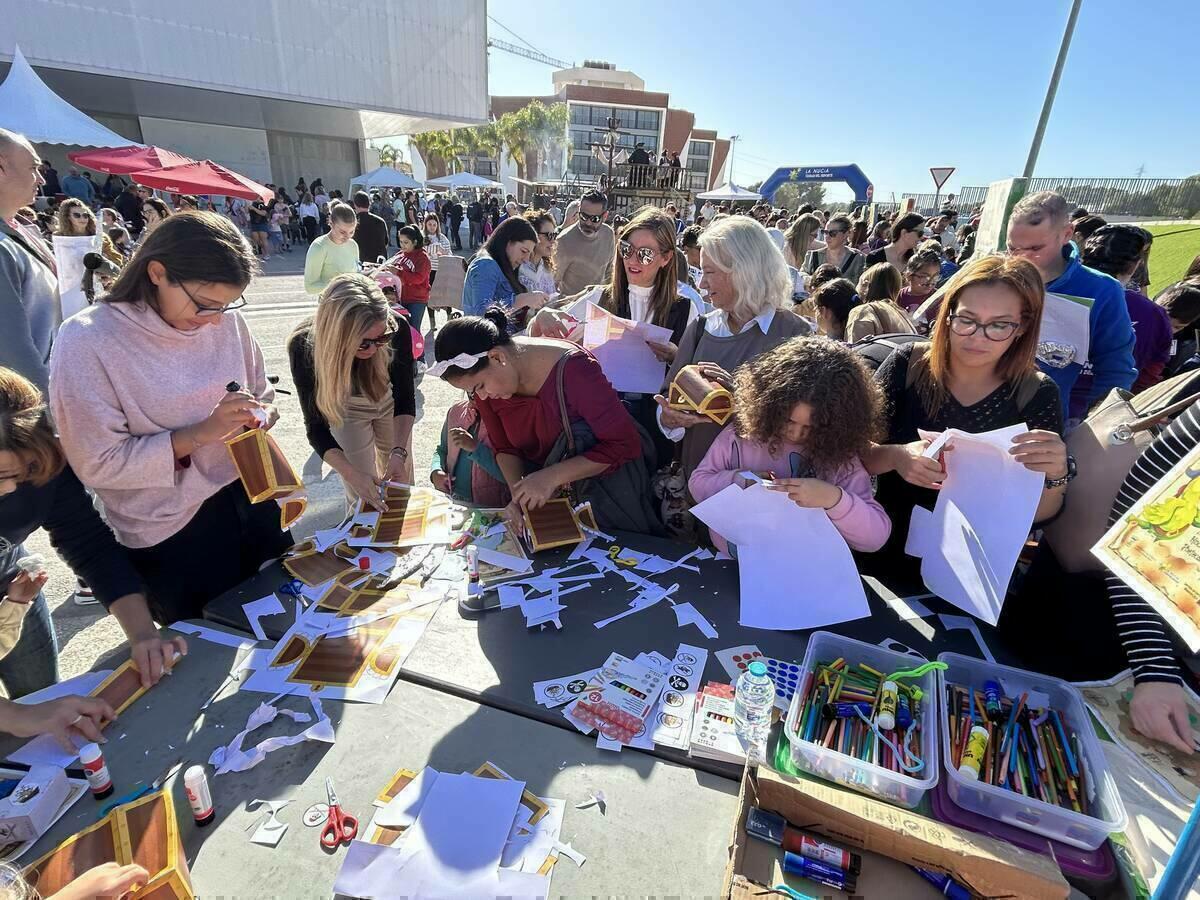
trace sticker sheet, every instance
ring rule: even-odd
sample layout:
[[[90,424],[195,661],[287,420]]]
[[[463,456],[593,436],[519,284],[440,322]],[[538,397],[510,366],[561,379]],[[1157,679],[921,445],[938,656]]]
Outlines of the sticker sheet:
[[[649,749],[656,744],[686,751],[689,746],[693,716],[696,705],[696,696],[707,663],[708,651],[691,645],[680,644],[674,658],[668,662],[669,667],[665,675],[666,681],[659,699],[647,720],[647,731],[630,742],[631,746],[643,749]]]
[[[645,727],[645,721],[661,693],[665,679],[662,673],[646,665],[642,665],[613,652],[595,678],[591,679],[584,695],[572,702],[567,708],[568,718],[582,722],[598,729],[603,737],[627,744]]]
[[[560,678],[536,682],[532,685],[536,703],[550,708],[554,708],[570,702],[583,694],[591,680],[598,675],[600,669],[591,669],[580,673]]]

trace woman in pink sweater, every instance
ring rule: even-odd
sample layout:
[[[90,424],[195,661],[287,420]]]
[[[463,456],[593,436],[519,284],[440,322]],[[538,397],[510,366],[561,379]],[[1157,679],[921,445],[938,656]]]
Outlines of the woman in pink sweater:
[[[736,369],[734,377],[735,419],[721,432],[689,479],[689,491],[699,503],[738,481],[739,472],[751,472],[771,481],[802,507],[822,508],[852,549],[871,552],[879,549],[887,540],[892,525],[886,512],[873,496],[871,482],[859,458],[879,429],[881,402],[879,391],[858,357],[841,343],[826,338],[796,337]],[[710,533],[717,548],[727,550],[726,541],[717,533]]]
[[[277,417],[261,351],[237,309],[257,263],[247,240],[229,220],[213,213],[197,212],[169,216],[144,242],[105,297],[67,321],[57,336],[51,360],[51,408],[67,458],[81,481],[101,498],[109,522],[145,584],[152,613],[162,624],[199,616],[206,602],[239,583],[292,544],[290,533],[281,530],[275,503],[249,504],[224,441],[247,427],[272,426]]]

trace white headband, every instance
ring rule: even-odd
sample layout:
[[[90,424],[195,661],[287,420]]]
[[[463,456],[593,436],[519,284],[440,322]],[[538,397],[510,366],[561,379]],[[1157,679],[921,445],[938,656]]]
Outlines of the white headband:
[[[466,370],[473,368],[480,360],[487,356],[489,350],[473,354],[461,353],[450,359],[435,363],[427,369],[426,374],[436,377],[442,377],[451,368]]]

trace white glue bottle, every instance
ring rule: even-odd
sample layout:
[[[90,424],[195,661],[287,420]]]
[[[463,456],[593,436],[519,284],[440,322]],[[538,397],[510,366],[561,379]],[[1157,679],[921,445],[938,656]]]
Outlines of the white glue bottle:
[[[203,827],[211,823],[215,817],[215,810],[205,771],[202,765],[192,765],[184,772],[184,780],[185,792],[188,799],[195,822],[198,827]]]
[[[95,799],[103,799],[113,793],[113,784],[101,751],[95,742],[84,745],[79,751],[79,757],[91,791]]]

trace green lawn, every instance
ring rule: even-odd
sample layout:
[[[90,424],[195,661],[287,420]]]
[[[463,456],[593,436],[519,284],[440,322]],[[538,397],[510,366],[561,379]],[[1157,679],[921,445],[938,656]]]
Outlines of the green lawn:
[[[1147,229],[1155,235],[1149,261],[1149,269],[1151,276],[1150,296],[1152,297],[1170,284],[1180,279],[1200,250],[1200,225],[1182,224],[1151,226]]]

